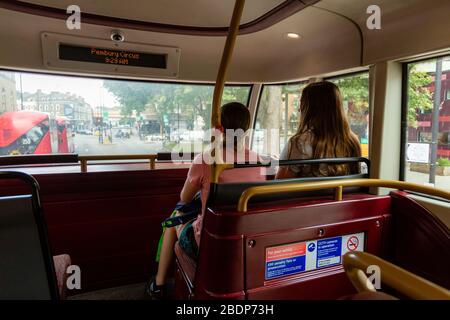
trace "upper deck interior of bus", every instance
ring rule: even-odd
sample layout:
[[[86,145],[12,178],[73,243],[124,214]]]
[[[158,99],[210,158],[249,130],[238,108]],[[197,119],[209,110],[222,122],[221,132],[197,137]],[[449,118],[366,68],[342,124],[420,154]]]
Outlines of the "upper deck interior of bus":
[[[226,102],[238,101],[249,107],[252,129],[247,138],[248,148],[276,160],[298,127],[301,90],[309,83],[325,80],[335,83],[341,91],[352,131],[357,135],[363,152],[360,158],[336,159],[314,159],[315,163],[366,163],[361,175],[276,180],[269,169],[263,182],[220,183],[220,175],[227,170],[242,170],[250,164],[211,165],[211,188],[205,212],[198,259],[194,260],[176,243],[170,273],[170,299],[450,299],[450,6],[449,0],[189,0],[130,0],[126,1],[72,0],[0,0],[0,259],[7,262],[0,265],[0,299],[149,299],[143,286],[157,270],[155,259],[162,230],[161,223],[171,214],[181,195],[193,154],[200,152],[210,137],[208,128],[220,128],[219,106]],[[375,265],[381,270],[380,286],[368,280],[367,267]]]

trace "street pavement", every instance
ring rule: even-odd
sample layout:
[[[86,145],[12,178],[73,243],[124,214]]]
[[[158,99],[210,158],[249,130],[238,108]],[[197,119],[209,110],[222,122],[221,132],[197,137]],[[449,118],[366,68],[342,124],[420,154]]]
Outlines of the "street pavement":
[[[103,144],[99,142],[99,137],[94,135],[86,135],[76,134],[74,138],[74,152],[81,155],[84,154],[131,154],[154,153],[163,151],[163,142],[147,142],[140,140],[137,135],[133,135],[129,138],[119,138],[113,137],[111,143],[105,143]]]

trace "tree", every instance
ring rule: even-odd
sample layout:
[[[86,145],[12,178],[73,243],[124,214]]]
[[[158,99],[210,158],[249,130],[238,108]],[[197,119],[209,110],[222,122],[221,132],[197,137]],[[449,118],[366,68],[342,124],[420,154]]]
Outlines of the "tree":
[[[342,78],[334,81],[339,87],[344,98],[349,104],[348,117],[352,126],[358,125],[362,125],[366,123],[366,116],[369,111],[369,77],[367,73],[360,75]],[[417,113],[419,110],[422,112],[433,108],[433,98],[430,89],[433,79],[429,74],[425,72],[417,71],[416,65],[410,65],[409,70],[408,101],[408,121],[410,126],[417,127]]]
[[[124,81],[118,81],[106,80],[102,83],[104,87],[113,94],[115,95],[120,104],[121,108],[121,114],[127,116],[131,116],[134,110],[139,114],[145,110],[150,98],[154,93],[153,87],[145,83],[134,82]]]
[[[424,112],[424,111],[433,109],[433,96],[429,86],[433,83],[433,77],[425,72],[417,71],[416,65],[410,65],[409,68],[408,100],[408,122],[409,126],[417,128],[418,124],[417,121],[417,117],[418,111]]]
[[[343,97],[347,116],[353,132],[360,138],[366,138],[368,133],[368,126],[369,102],[369,73],[362,73],[357,75],[340,78],[333,81],[339,88]]]
[[[280,120],[282,93],[282,86],[271,85],[266,87],[262,94],[258,114],[258,120],[260,124],[260,128],[267,130],[264,135],[263,153],[268,154],[272,154],[277,153],[280,148],[279,131],[276,133],[270,130],[279,130],[281,125]]]
[[[209,126],[213,93],[213,87],[210,85],[191,85],[183,84],[151,83],[104,80],[104,87],[109,91],[116,96],[121,106],[121,114],[125,116],[131,116],[134,110],[138,115],[143,112],[148,108],[153,109],[159,120],[163,132],[167,131],[165,127],[170,117],[176,115],[185,119],[189,122],[187,126],[193,129],[198,122],[199,116],[205,125],[202,129],[207,129]],[[249,87],[226,87],[224,91],[223,102],[237,101],[247,104],[249,92]]]

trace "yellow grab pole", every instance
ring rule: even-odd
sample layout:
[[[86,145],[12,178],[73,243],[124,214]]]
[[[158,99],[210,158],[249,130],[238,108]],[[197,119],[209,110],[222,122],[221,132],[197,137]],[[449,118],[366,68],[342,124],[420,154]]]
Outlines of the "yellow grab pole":
[[[211,153],[214,159],[214,163],[211,166],[211,177],[217,176],[216,171],[216,163],[223,163],[221,148],[221,132],[219,135],[219,141],[214,141],[215,137],[216,129],[223,131],[221,125],[220,110],[221,102],[225,84],[226,76],[233,52],[237,36],[244,7],[245,0],[236,0],[227,37],[215,85],[213,97],[211,117],[211,143],[213,149]],[[218,151],[216,155],[216,150]]]
[[[245,0],[236,0],[234,9],[223,53],[215,85],[213,97],[211,120],[211,128],[213,129],[221,126],[220,111],[220,106],[225,83],[227,73],[229,64],[230,63],[236,40],[242,14],[244,8]]]

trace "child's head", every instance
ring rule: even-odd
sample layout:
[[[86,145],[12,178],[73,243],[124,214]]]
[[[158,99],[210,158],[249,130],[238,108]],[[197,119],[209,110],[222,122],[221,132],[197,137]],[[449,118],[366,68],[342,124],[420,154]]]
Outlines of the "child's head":
[[[221,107],[221,122],[224,129],[224,142],[227,141],[227,135],[233,135],[234,145],[234,149],[238,144],[238,142],[242,142],[244,137],[245,137],[244,133],[249,129],[250,123],[250,113],[247,107],[241,103],[237,102],[231,102],[226,104]]]
[[[248,108],[241,103],[237,102],[229,102],[231,103],[224,104],[221,108],[221,122],[224,129],[231,129],[236,130],[241,129],[244,131],[248,131],[250,124],[250,114]]]

